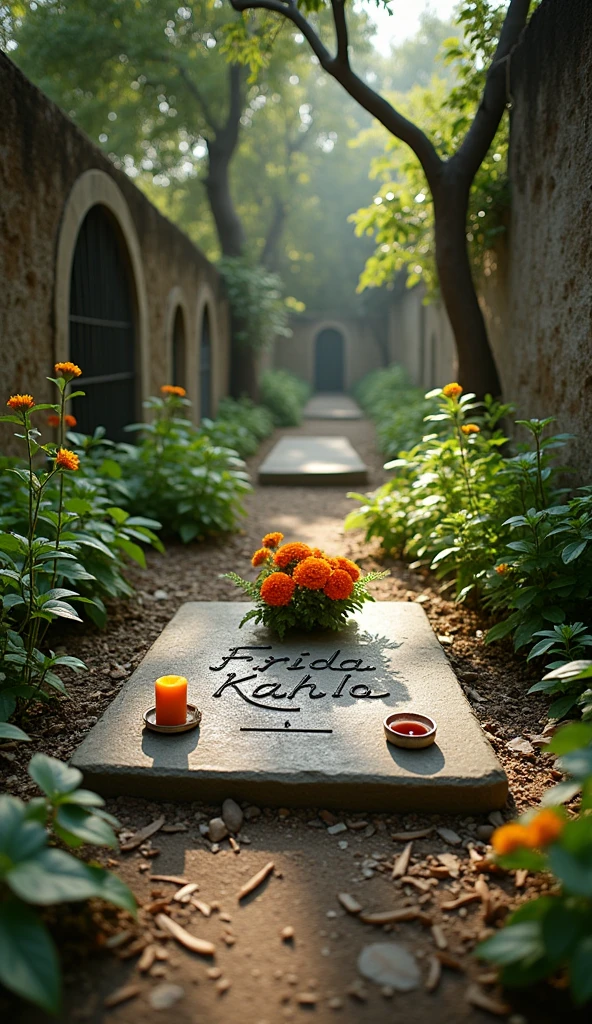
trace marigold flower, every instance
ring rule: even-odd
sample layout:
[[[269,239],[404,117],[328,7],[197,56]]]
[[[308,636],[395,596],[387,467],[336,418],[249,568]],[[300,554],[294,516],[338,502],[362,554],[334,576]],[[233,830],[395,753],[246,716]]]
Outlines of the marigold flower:
[[[338,568],[345,571],[351,578],[354,583],[361,577],[361,571],[357,564],[351,560],[344,557],[338,556],[335,560],[337,569]]]
[[[293,576],[295,582],[302,586],[312,590],[319,590],[323,588],[330,578],[332,570],[330,565],[325,559],[317,558],[310,556],[301,561],[294,569]]]
[[[26,394],[18,394],[10,397],[6,404],[14,411],[24,411],[31,408],[35,404],[33,396]]]
[[[266,548],[276,549],[281,543],[285,536],[280,532],[272,532],[265,535],[262,540],[262,545]]]
[[[295,583],[293,578],[286,574],[281,572],[274,572],[265,579],[262,584],[260,594],[263,601],[270,606],[279,607],[287,605],[290,601],[295,588]]]
[[[73,452],[64,448],[60,448],[57,453],[55,464],[56,468],[60,468],[74,471],[79,469],[80,461],[78,456]]]
[[[63,362],[59,362],[54,365],[55,374],[60,374],[69,380],[81,376],[82,372],[79,366],[70,361]]]
[[[495,572],[501,575],[505,574],[509,571],[510,567],[507,563],[501,563],[495,567]]]
[[[471,423],[461,425],[461,431],[466,435],[476,434],[480,432],[480,428],[477,424]]]
[[[283,568],[294,562],[299,562],[312,555],[311,547],[299,541],[285,544],[278,548],[274,556],[274,562],[278,567]]]
[[[76,418],[70,414],[66,414],[64,417],[64,422],[67,427],[72,428],[76,427],[77,423]]]
[[[185,397],[186,393],[186,389],[182,387],[178,386],[170,385],[163,385],[160,389],[164,395],[172,395],[180,397]]]
[[[442,388],[442,392],[446,397],[454,399],[459,397],[462,393],[463,389],[457,382],[453,382],[448,384]]]
[[[47,425],[50,427],[55,428],[59,427],[60,423],[60,416],[56,414],[50,414],[47,418]]]
[[[350,597],[354,586],[354,582],[351,575],[344,569],[338,568],[332,572],[323,590],[324,594],[332,600],[345,600]]]
[[[259,566],[265,562],[271,557],[270,553],[268,549],[264,547],[257,550],[253,555],[251,560],[251,564],[255,567]]]
[[[498,855],[506,855],[511,853],[518,849],[531,846],[529,829],[525,825],[518,823],[510,823],[500,827],[493,833],[492,840],[492,844],[495,851]]]
[[[561,834],[565,826],[565,821],[556,813],[551,809],[542,809],[536,815],[526,826],[528,833],[530,846],[540,849],[555,842]]]

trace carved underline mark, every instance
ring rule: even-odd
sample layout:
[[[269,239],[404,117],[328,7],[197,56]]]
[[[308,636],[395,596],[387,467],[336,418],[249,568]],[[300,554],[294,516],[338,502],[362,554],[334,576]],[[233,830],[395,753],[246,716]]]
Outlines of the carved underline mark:
[[[291,733],[320,733],[329,734],[334,731],[331,729],[316,729],[267,727],[240,727],[240,731],[249,732],[274,732],[286,734]]]

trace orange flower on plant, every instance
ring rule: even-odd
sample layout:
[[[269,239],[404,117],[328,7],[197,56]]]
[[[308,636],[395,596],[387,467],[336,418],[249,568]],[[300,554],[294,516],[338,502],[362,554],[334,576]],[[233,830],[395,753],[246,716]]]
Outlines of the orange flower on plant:
[[[274,562],[278,567],[283,568],[294,562],[300,562],[312,554],[311,548],[306,544],[299,542],[294,542],[285,544],[278,548],[274,556]]]
[[[59,427],[60,423],[60,416],[56,414],[50,414],[47,418],[47,425],[50,427],[55,428]]]
[[[64,422],[67,427],[72,428],[76,427],[77,423],[76,418],[70,414],[66,414],[64,417]]]
[[[272,532],[265,535],[262,540],[262,545],[266,548],[274,549],[278,547],[281,543],[285,536],[280,532]]]
[[[344,569],[338,568],[332,572],[323,590],[324,594],[332,600],[345,600],[350,597],[354,587],[354,582],[350,574]]]
[[[480,428],[477,424],[471,423],[461,425],[461,431],[466,435],[476,434],[480,432]]]
[[[75,471],[79,469],[80,461],[78,456],[73,452],[67,449],[61,448],[57,452],[55,464],[56,468],[60,468],[68,470]]]
[[[185,397],[186,393],[186,389],[180,386],[168,385],[163,385],[160,389],[164,395],[168,395],[180,397]]]
[[[354,583],[361,577],[361,572],[356,563],[351,560],[341,556],[338,556],[335,560],[337,567],[349,574],[349,575]]]
[[[263,581],[260,592],[262,600],[269,606],[280,607],[289,604],[295,588],[295,584],[294,579],[285,573],[279,572],[274,572]]]
[[[259,566],[266,562],[271,556],[270,551],[264,547],[257,550],[253,555],[251,560],[251,564],[255,567]]]
[[[15,411],[25,411],[30,408],[35,404],[33,396],[26,394],[18,394],[10,397],[6,403],[8,407]]]
[[[495,567],[495,572],[499,574],[499,575],[503,575],[509,572],[510,566],[506,563],[501,563]]]
[[[519,823],[510,823],[500,827],[493,833],[492,840],[492,844],[495,852],[499,855],[506,855],[512,853],[518,849],[530,846],[530,834],[527,826]]]
[[[539,849],[543,848],[551,844],[557,840],[561,834],[565,826],[565,821],[556,813],[552,809],[546,808],[537,813],[526,826],[529,837],[529,845]]]
[[[55,374],[60,374],[69,380],[81,376],[82,372],[79,366],[70,361],[65,361],[63,362],[59,362],[54,365]]]
[[[324,559],[314,557],[310,556],[301,561],[295,568],[293,574],[293,578],[297,584],[311,590],[320,590],[324,588],[330,578],[332,570],[330,564]]]
[[[463,390],[462,386],[455,382],[453,382],[448,384],[442,388],[442,392],[446,397],[456,399],[462,394]]]

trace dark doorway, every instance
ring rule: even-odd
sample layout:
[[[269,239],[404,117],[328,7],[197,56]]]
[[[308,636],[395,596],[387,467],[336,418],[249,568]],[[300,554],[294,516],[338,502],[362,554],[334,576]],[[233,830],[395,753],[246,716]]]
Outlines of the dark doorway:
[[[339,330],[328,328],[321,331],[316,338],[315,347],[315,372],[314,379],[316,392],[344,392],[344,338]]]
[[[206,306],[203,314],[200,353],[200,418],[211,418],[212,412],[212,360],[210,326],[209,313]]]
[[[83,375],[76,383],[85,393],[85,397],[72,402],[79,432],[91,434],[98,425],[105,426],[108,438],[115,441],[130,440],[123,428],[136,419],[136,376],[134,306],[130,270],[122,241],[114,219],[104,207],[97,205],[88,212],[80,228],[74,253],[71,276],[69,321],[70,359],[81,367]]]
[[[172,384],[177,386],[186,387],[185,360],[185,329],[183,311],[179,305],[176,310],[173,326],[172,345]]]

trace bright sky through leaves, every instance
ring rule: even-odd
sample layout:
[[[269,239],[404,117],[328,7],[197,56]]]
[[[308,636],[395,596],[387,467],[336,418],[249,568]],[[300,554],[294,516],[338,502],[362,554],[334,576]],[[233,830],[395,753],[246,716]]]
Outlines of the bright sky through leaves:
[[[391,44],[398,44],[418,31],[420,24],[420,16],[425,10],[430,10],[444,20],[448,19],[457,4],[457,0],[391,0],[390,8],[393,13],[389,15],[382,4],[377,7],[373,4],[365,5],[370,18],[376,23],[378,31],[373,43],[381,53],[388,55]]]

